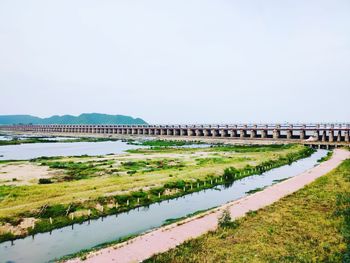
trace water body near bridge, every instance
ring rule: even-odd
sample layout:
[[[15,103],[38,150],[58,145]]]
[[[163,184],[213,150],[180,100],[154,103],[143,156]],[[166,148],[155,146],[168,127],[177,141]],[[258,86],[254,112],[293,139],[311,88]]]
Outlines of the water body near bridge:
[[[0,147],[0,160],[28,160],[39,157],[46,156],[44,157],[63,156],[78,156],[83,153],[90,156],[102,155],[111,154],[119,154],[131,149],[135,149],[143,147],[139,145],[130,145],[125,142],[121,141],[107,141],[103,142],[71,142],[67,143],[63,142],[47,143],[33,143],[13,145],[3,146]]]
[[[77,224],[52,231],[53,232],[39,234],[14,241],[4,242],[0,244],[0,262],[47,262],[78,251],[91,248],[99,244],[116,240],[130,235],[139,234],[146,231],[160,226],[167,222],[167,219],[179,218],[198,211],[212,208],[240,198],[246,196],[249,191],[259,188],[264,188],[277,182],[297,175],[317,165],[317,160],[327,155],[327,150],[319,150],[309,157],[295,162],[290,165],[286,165],[266,172],[260,175],[254,175],[236,181],[229,185],[224,185],[194,193],[178,198],[153,204],[149,206],[139,208],[123,213],[85,222],[81,224]]]

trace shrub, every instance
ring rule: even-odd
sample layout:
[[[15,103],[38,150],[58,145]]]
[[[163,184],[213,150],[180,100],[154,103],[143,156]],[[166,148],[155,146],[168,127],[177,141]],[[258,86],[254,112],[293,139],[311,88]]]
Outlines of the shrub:
[[[231,215],[228,208],[226,208],[222,213],[218,220],[218,223],[219,227],[227,227],[231,225],[232,221]]]
[[[219,227],[225,228],[229,227],[231,228],[235,228],[239,226],[239,223],[235,221],[232,221],[231,215],[229,210],[230,209],[226,208],[221,215],[218,220],[218,223]]]
[[[47,178],[40,178],[39,180],[39,184],[51,184],[52,183],[51,179]]]
[[[116,195],[118,196],[114,196],[114,198],[118,204],[122,204],[126,203],[129,198],[130,200],[130,196],[128,195]]]
[[[236,168],[232,167],[228,167],[230,168],[226,168],[224,171],[224,177],[228,180],[235,180],[236,178],[236,176],[239,172]]]
[[[68,207],[65,207],[67,206],[60,204],[56,204],[58,205],[54,205],[46,207],[47,208],[43,210],[40,216],[43,218],[56,217],[61,216],[65,216]]]
[[[134,192],[131,193],[131,196],[135,198],[143,198],[147,196],[147,194],[141,190],[140,191]]]

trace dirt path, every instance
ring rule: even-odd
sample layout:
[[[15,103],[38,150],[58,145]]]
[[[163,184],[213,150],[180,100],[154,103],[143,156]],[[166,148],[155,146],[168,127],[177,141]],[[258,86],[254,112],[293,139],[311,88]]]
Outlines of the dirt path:
[[[337,149],[334,153],[331,159],[292,178],[272,186],[264,190],[235,201],[229,203],[205,214],[185,220],[180,223],[176,223],[165,227],[160,228],[123,243],[91,253],[84,262],[139,262],[148,258],[155,254],[163,252],[175,247],[188,239],[197,237],[209,231],[217,228],[217,220],[223,209],[228,207],[233,218],[242,217],[249,211],[254,211],[269,205],[290,194],[300,189],[306,185],[312,182],[317,178],[329,172],[338,166],[344,160],[350,157],[350,151]],[[68,262],[80,262],[80,259],[75,259]]]

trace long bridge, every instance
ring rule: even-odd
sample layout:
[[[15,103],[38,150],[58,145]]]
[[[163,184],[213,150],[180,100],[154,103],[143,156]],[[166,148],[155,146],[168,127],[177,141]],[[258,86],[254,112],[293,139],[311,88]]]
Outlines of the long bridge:
[[[282,140],[293,141],[331,143],[350,144],[350,124],[345,124],[242,124],[212,125],[208,124],[186,125],[20,125],[0,126],[0,130],[6,131],[23,132],[48,133],[72,133],[76,134],[127,135],[150,136],[172,136],[204,138],[212,138],[268,140]]]

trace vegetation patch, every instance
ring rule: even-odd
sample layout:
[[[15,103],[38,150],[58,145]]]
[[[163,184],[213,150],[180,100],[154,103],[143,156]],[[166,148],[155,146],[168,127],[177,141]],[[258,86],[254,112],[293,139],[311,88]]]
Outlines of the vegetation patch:
[[[320,162],[324,162],[328,160],[332,157],[333,153],[333,151],[328,151],[326,156],[323,157],[318,160],[317,162],[322,163]]]

